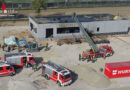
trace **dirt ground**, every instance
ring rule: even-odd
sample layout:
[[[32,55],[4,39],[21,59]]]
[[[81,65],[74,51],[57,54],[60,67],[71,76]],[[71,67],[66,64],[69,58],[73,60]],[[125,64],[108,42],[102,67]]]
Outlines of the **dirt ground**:
[[[115,15],[119,15],[126,18],[130,19],[130,7],[98,7],[96,8],[77,8],[61,9],[54,9],[42,10],[40,14],[40,15],[44,16],[49,15],[71,15],[75,12],[78,14],[101,14],[106,13]],[[16,21],[18,22],[12,21],[8,21],[4,22],[0,22],[0,26],[14,26],[18,25],[16,26],[21,26],[21,25],[23,26],[28,25],[28,21]],[[19,14],[23,14],[27,16],[34,16],[38,14],[33,10],[19,10],[18,12]]]
[[[7,26],[28,26],[29,24],[29,22],[27,21],[4,21],[0,22],[0,27]]]
[[[130,35],[115,35],[113,36],[108,36],[108,40],[110,40],[110,44],[109,45],[113,48],[115,52],[114,55],[105,59],[99,58],[97,62],[94,63],[85,61],[79,61],[78,59],[79,53],[83,53],[81,52],[83,51],[90,48],[88,44],[88,43],[83,42],[82,44],[63,44],[62,46],[58,46],[56,45],[56,41],[48,41],[50,49],[49,51],[44,51],[44,47],[40,52],[34,52],[33,54],[37,57],[42,57],[44,61],[50,60],[58,64],[60,64],[73,71],[74,73],[75,71],[74,81],[70,86],[62,87],[58,87],[58,85],[54,82],[51,80],[47,80],[43,77],[41,75],[41,68],[39,71],[35,72],[31,69],[33,68],[24,68],[20,71],[18,71],[16,75],[12,77],[10,76],[4,77],[0,77],[0,90],[27,90],[31,88],[33,90],[120,90],[125,89],[123,90],[128,90],[130,89],[129,84],[130,86],[130,77],[125,78],[113,79],[109,79],[102,73],[104,72],[99,72],[100,67],[101,68],[104,68],[105,64],[106,63],[110,62],[129,61],[130,55]],[[3,52],[0,48],[0,56],[2,56],[7,52]],[[1,39],[3,34],[4,36],[5,30],[4,33],[1,30],[0,33],[3,33],[0,37]],[[12,52],[17,52],[17,50],[16,50]],[[98,45],[99,46],[102,44]]]

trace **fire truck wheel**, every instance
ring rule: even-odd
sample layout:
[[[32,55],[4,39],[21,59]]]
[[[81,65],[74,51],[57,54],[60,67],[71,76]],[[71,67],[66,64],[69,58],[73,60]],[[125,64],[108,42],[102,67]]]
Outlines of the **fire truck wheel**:
[[[57,82],[58,86],[62,87],[61,86],[61,84],[58,80]]]
[[[12,72],[11,71],[10,76],[14,76],[16,74]]]
[[[109,57],[111,55],[109,54],[106,56]]]
[[[45,75],[46,80],[50,80],[49,79],[48,75]]]

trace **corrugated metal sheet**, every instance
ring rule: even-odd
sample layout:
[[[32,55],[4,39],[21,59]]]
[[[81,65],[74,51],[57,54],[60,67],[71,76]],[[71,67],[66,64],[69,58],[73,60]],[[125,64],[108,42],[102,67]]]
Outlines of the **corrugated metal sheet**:
[[[128,62],[120,62],[110,63],[106,63],[104,73],[108,78],[117,78],[126,77],[130,77],[130,61],[126,61]]]
[[[107,66],[111,68],[126,67],[130,67],[130,61],[126,61],[128,62],[120,62],[110,63],[106,63],[106,67]]]
[[[50,76],[52,77],[53,75],[53,70],[48,68],[47,66],[45,69],[45,73],[46,73]]]

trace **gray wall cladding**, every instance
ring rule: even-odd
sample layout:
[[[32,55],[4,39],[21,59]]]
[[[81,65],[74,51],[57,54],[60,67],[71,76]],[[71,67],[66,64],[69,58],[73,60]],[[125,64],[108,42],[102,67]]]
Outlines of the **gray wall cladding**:
[[[114,34],[119,33],[127,33],[129,28],[130,28],[130,20],[111,20],[107,21],[108,20],[104,21],[100,21],[86,22],[82,22],[82,25],[86,28],[87,28],[89,32],[92,32],[92,34],[111,34],[116,33]],[[66,27],[77,27],[79,26],[75,23],[51,23],[39,24],[35,22],[32,18],[29,18],[29,22],[32,23],[37,30],[37,34],[36,32],[33,31],[35,30],[28,30],[31,31],[31,32],[37,40],[44,40],[48,39],[46,37],[46,29],[49,28],[53,28],[53,38],[51,38],[55,40],[57,39],[66,38],[70,38],[83,37],[83,35],[81,31],[78,33],[69,33],[61,34],[57,34],[57,28]]]

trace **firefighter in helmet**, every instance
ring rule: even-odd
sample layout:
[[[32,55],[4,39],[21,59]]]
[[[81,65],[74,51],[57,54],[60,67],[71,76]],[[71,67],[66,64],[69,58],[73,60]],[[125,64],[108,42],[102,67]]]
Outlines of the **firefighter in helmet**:
[[[61,46],[63,44],[62,40],[57,40],[57,45]]]
[[[5,45],[2,45],[2,49],[4,52]]]
[[[37,65],[38,64],[34,63],[33,68],[34,72],[38,71],[37,70]]]
[[[48,41],[45,46],[45,51],[49,50],[48,49]]]
[[[27,64],[25,64],[28,69],[29,64],[27,60],[26,63]]]
[[[79,61],[82,59],[81,54],[79,54]]]

